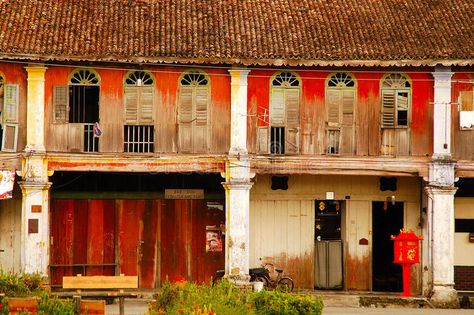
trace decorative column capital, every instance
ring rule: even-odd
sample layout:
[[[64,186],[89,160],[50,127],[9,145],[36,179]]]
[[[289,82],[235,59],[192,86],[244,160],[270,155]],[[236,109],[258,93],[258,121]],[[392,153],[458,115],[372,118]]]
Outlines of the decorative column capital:
[[[28,66],[24,67],[28,74],[28,80],[40,80],[44,81],[44,76],[47,69],[48,68],[42,65],[34,65],[32,66]]]
[[[448,159],[435,159],[430,162],[429,167],[429,184],[431,185],[438,186],[453,187],[455,178],[455,168],[456,162],[452,160]]]
[[[246,69],[231,69],[227,71],[230,73],[231,77],[231,85],[247,86],[247,79],[248,75],[250,72],[250,70]]]
[[[435,72],[431,72],[435,80],[434,83],[435,88],[440,87],[451,87],[451,79],[454,73],[452,72],[450,67],[440,66],[436,66],[435,68]]]
[[[253,185],[253,183],[248,181],[238,181],[232,180],[234,181],[224,182],[222,184],[226,191],[235,190],[250,190]]]
[[[41,190],[46,191],[50,189],[52,185],[52,182],[43,182],[23,181],[19,181],[18,183],[22,191],[23,195],[24,195],[32,191],[36,191]]]

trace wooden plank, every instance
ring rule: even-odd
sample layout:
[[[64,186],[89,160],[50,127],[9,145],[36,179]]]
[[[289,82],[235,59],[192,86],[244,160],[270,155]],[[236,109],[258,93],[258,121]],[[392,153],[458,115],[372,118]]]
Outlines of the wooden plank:
[[[157,203],[151,199],[144,202],[143,226],[141,250],[140,265],[140,288],[154,288],[156,270],[155,269],[157,264],[156,259],[156,250],[157,234],[156,232],[158,228],[157,223],[158,222],[157,217],[158,212],[157,209]]]
[[[0,249],[4,249],[4,252],[0,252],[0,265],[4,271],[9,270],[15,272],[19,272],[21,269],[20,257],[21,215],[22,212],[21,207],[21,199],[5,199],[0,202]]]
[[[81,300],[80,303],[80,314],[89,315],[101,315],[105,314],[105,301],[103,300]]]
[[[66,289],[129,289],[138,288],[138,276],[126,276],[120,275],[122,276],[67,276],[63,277],[63,288]]]
[[[36,313],[38,302],[37,298],[33,297],[29,298],[8,298],[8,307],[11,315],[23,314],[25,311],[33,314]]]
[[[87,263],[94,264],[98,264],[103,263],[104,259],[104,212],[103,205],[101,200],[90,200],[89,203],[87,229]],[[103,271],[103,268],[99,266],[95,267],[88,267],[86,274],[91,276],[94,275],[102,275]]]
[[[142,245],[139,243],[141,240],[141,232],[143,229],[143,220],[144,200],[119,200],[119,224],[118,228],[119,240],[120,266],[120,273],[128,275],[138,275],[138,261],[139,257],[137,255],[138,247]]]

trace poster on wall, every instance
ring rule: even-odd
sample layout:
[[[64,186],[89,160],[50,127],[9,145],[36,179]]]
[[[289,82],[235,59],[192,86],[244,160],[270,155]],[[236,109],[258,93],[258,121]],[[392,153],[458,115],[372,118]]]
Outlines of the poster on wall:
[[[0,170],[0,199],[7,199],[12,198],[12,194],[14,181],[15,177],[15,171],[2,170],[1,172]]]
[[[223,247],[222,242],[222,235],[220,229],[214,226],[206,226],[206,252],[222,252]]]

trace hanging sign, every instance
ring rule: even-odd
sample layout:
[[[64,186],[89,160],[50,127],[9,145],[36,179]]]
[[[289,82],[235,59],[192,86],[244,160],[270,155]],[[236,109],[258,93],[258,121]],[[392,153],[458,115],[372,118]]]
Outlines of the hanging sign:
[[[4,171],[0,171],[0,199],[7,199],[12,198],[12,194],[14,181],[15,177],[15,171],[11,171],[3,170]]]
[[[204,190],[202,189],[165,189],[165,199],[204,199]]]

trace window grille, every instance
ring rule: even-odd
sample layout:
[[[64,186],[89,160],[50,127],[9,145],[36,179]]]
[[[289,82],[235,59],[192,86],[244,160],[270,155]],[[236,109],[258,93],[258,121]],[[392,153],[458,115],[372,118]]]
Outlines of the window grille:
[[[329,154],[339,154],[340,134],[340,130],[338,129],[330,129],[326,131],[327,137],[327,148],[326,153]]]
[[[147,153],[154,152],[154,126],[150,125],[124,125],[124,152]]]
[[[285,127],[271,127],[270,144],[270,153],[275,154],[284,154],[285,152]]]

